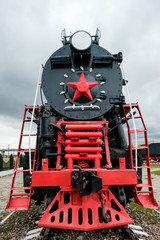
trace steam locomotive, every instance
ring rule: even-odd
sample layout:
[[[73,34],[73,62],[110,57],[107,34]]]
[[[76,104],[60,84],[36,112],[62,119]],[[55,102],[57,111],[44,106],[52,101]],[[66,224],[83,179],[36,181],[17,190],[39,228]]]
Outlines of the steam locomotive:
[[[133,147],[131,135],[140,131],[130,129],[129,122],[134,118],[132,109],[135,108],[138,113],[141,120],[144,123],[138,104],[126,104],[124,96],[122,92],[122,88],[126,83],[122,76],[120,65],[123,59],[121,51],[117,54],[112,54],[99,45],[100,33],[98,29],[93,37],[87,31],[78,31],[67,37],[64,30],[62,40],[63,46],[51,55],[43,68],[41,88],[46,99],[47,103],[34,107],[25,107],[25,110],[18,153],[25,152],[23,167],[24,186],[20,189],[25,192],[20,195],[12,194],[15,189],[14,184],[14,174],[9,200],[7,206],[7,210],[28,210],[31,197],[36,200],[39,205],[45,200],[46,206],[46,210],[39,222],[40,226],[81,230],[88,230],[111,227],[132,223],[132,219],[128,215],[125,210],[126,203],[134,195],[136,202],[145,207],[158,207],[154,198],[150,174],[149,159],[147,162],[149,181],[148,186],[142,183],[142,167],[143,160],[139,152],[138,147]],[[36,147],[31,150],[26,150],[21,148],[21,139],[23,135],[23,128],[26,121],[26,112],[30,112],[33,117],[33,122],[37,125],[36,140]],[[146,160],[149,155],[147,145],[147,132],[144,124]],[[128,130],[129,144],[123,129],[123,124],[128,125]],[[18,170],[18,154],[15,169],[16,173]],[[148,193],[141,190],[145,187],[149,187]]]

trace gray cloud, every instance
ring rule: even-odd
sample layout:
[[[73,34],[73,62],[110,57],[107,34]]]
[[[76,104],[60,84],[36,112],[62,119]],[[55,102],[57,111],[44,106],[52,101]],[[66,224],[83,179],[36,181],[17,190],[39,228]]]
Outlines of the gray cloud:
[[[109,0],[93,1],[80,1],[36,0],[32,1],[16,0],[10,1],[1,1],[0,16],[0,82],[1,86],[0,99],[0,117],[8,119],[7,123],[12,127],[13,119],[20,122],[23,112],[24,104],[32,105],[34,97],[40,64],[45,63],[48,58],[57,48],[61,47],[61,41],[60,36],[61,30],[65,27],[68,34],[80,29],[84,29],[94,34],[97,27],[101,30],[102,36],[100,44],[112,53],[116,53],[122,50],[124,57],[124,68],[126,77],[129,82],[129,86],[132,102],[139,102],[144,118],[149,130],[149,138],[159,140],[160,135],[159,124],[160,115],[159,110],[160,66],[159,68],[160,45],[159,36],[160,38],[160,16],[159,14],[160,4],[159,0],[150,1],[140,0],[131,0],[113,1]],[[4,127],[6,121],[0,121],[0,130]],[[6,132],[9,142],[10,132]],[[12,116],[12,121],[8,122]]]

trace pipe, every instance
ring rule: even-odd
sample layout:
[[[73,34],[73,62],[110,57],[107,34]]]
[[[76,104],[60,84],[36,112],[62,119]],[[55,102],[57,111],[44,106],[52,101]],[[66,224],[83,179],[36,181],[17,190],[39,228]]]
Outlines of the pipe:
[[[102,207],[102,214],[103,220],[106,224],[107,223],[110,221],[110,217],[106,217],[105,212],[105,202],[103,202],[101,203]]]

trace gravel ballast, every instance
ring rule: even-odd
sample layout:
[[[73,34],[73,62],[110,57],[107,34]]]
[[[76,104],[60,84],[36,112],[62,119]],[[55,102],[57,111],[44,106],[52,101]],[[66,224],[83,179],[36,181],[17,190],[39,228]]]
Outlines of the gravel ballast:
[[[7,240],[22,239],[26,236],[27,232],[33,229],[37,228],[37,222],[42,214],[44,210],[44,206],[36,206],[34,201],[32,201],[31,208],[26,212],[15,212],[4,224],[0,226],[0,240]],[[144,231],[150,235],[148,237],[144,236],[137,236],[141,239],[152,239],[156,240],[160,239],[160,214],[153,210],[144,209],[138,205],[132,202],[126,206],[126,210],[127,212],[133,220],[134,224],[138,225],[142,227],[142,231]],[[116,240],[121,239],[125,239],[121,229],[115,228],[109,228],[111,229],[93,230],[95,231],[83,232],[79,231],[69,230],[54,229],[51,239],[59,240],[63,239],[70,240],[85,240],[89,239],[93,240],[104,239],[102,240],[112,239]],[[4,211],[8,199],[10,187],[11,183],[12,175],[8,175],[10,176],[0,177],[1,185],[0,208],[0,222],[10,213]],[[152,175],[152,178],[155,194],[156,199],[160,206],[160,199],[159,188],[160,176],[156,175]],[[17,174],[19,179],[21,179],[20,174]],[[160,213],[160,207],[158,210]],[[144,174],[144,178],[146,177]]]

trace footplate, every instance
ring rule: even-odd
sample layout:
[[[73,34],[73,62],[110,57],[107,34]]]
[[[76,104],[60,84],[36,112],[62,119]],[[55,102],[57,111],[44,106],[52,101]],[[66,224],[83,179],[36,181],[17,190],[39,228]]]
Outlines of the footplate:
[[[114,227],[116,226],[129,224],[133,223],[132,219],[128,215],[125,210],[122,206],[114,196],[109,189],[105,190],[106,191],[101,191],[101,194],[96,193],[92,193],[88,196],[80,197],[79,192],[74,189],[69,189],[68,192],[65,188],[65,190],[60,190],[54,199],[48,207],[37,225],[41,226],[55,228],[59,228],[81,230],[85,231],[92,230],[102,228]],[[105,217],[110,220],[106,223],[103,218],[102,208],[102,204],[100,201],[100,196],[102,193],[106,196],[104,205]]]

